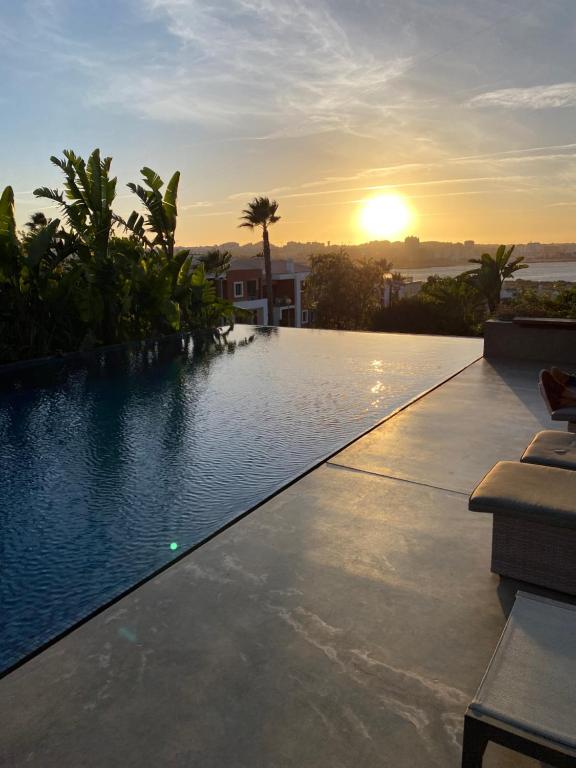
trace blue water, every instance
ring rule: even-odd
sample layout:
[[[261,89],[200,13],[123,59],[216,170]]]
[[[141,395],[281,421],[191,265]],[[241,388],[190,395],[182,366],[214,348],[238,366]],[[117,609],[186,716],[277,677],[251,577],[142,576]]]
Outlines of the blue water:
[[[510,280],[512,284],[516,278],[539,282],[554,282],[559,281],[576,282],[576,261],[564,262],[544,261],[546,262],[527,262],[528,268],[517,273],[514,279]],[[442,277],[454,277],[471,268],[469,262],[458,265],[419,268],[402,270],[402,273],[413,277],[415,281],[425,281],[430,275],[438,275]]]
[[[463,367],[481,354],[481,340],[434,337],[285,329],[267,334],[247,326],[238,326],[230,340],[237,343],[254,334],[253,342],[200,356],[191,351],[164,362],[151,355],[129,356],[109,368],[104,363],[75,371],[63,382],[45,388],[0,395],[0,668],[6,668],[267,496],[276,489],[371,426],[396,407]]]

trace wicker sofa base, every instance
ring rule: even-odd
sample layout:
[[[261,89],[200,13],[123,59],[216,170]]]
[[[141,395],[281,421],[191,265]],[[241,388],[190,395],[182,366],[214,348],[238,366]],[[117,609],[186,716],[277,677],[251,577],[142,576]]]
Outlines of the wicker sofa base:
[[[491,569],[494,573],[566,593],[572,595],[576,595],[576,529],[548,525],[521,517],[515,517],[493,514],[492,562]]]

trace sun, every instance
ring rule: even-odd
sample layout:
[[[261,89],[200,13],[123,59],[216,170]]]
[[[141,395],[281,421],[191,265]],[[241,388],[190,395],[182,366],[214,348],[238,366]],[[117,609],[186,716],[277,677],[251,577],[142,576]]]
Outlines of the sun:
[[[394,193],[370,198],[362,202],[359,213],[358,221],[359,227],[364,235],[380,239],[387,239],[401,235],[405,232],[413,220],[413,213],[408,203],[402,195]]]

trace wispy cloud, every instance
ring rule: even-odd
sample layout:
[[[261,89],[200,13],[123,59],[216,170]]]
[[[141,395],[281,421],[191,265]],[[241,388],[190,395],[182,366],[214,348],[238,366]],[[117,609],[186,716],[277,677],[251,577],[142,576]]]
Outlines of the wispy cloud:
[[[199,208],[203,208],[210,207],[214,204],[212,202],[204,201],[196,201],[183,205],[179,205],[179,210],[184,211]]]
[[[347,182],[393,178],[389,184],[380,185],[380,188],[435,184],[458,183],[465,181],[492,181],[501,180],[506,183],[513,179],[532,179],[532,174],[511,176],[505,173],[488,177],[448,178],[425,180],[413,184],[409,183],[414,175],[424,172],[447,172],[451,166],[463,167],[467,166],[483,168],[490,167],[496,170],[501,165],[525,163],[530,164],[536,162],[544,163],[561,161],[565,164],[576,160],[576,143],[501,150],[494,152],[452,157],[447,156],[437,161],[401,163],[361,169],[354,173],[344,176],[329,176],[319,179],[304,182],[296,186],[281,188],[285,197],[287,193],[303,193],[314,194],[311,190],[328,187],[337,187],[333,190],[326,190],[327,195],[343,190],[337,186]],[[229,196],[229,199],[242,198],[256,193],[238,193]],[[354,187],[356,191],[374,189],[374,187]],[[269,191],[272,194],[279,194],[280,188]]]
[[[239,136],[258,125],[263,131],[258,138],[302,135],[332,130],[360,130],[372,121],[380,121],[386,112],[382,98],[388,84],[402,75],[410,61],[409,57],[378,55],[352,46],[344,29],[324,2],[307,3],[302,0],[188,0],[144,0],[142,5],[149,17],[165,24],[180,46],[166,61],[159,59],[139,67],[139,72],[110,72],[106,86],[95,90],[91,99],[98,104],[118,104],[144,116],[173,123],[177,121],[230,127],[234,125]]]
[[[515,109],[527,109],[534,110],[576,106],[576,82],[565,82],[556,84],[535,86],[523,88],[508,88],[487,92],[474,97],[469,101],[469,105],[476,108],[483,107],[499,107]]]
[[[322,196],[327,195],[333,195],[341,193],[360,192],[371,192],[387,190],[399,190],[440,185],[463,184],[475,184],[491,183],[506,184],[512,181],[516,182],[526,180],[530,177],[525,176],[511,175],[507,176],[499,175],[497,176],[475,177],[451,178],[388,184],[371,185],[347,188],[340,188],[329,190],[299,192],[283,195],[285,199]]]
[[[248,200],[255,197],[259,195],[260,193],[256,191],[244,191],[231,194],[228,197],[229,200],[241,200],[246,199]]]

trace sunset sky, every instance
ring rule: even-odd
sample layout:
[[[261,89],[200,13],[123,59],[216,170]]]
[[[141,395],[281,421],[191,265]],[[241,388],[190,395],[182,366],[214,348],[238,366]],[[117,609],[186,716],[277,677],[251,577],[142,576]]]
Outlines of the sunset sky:
[[[378,195],[401,195],[413,216],[396,234],[443,240],[474,239],[481,242],[576,241],[576,1],[568,0],[166,0],[4,0],[0,21],[1,137],[0,186],[14,186],[19,223],[40,207],[30,192],[37,186],[61,184],[48,158],[69,147],[84,155],[96,146],[114,158],[113,168],[119,179],[118,213],[128,213],[133,205],[125,182],[137,180],[140,166],[148,164],[166,178],[177,168],[182,171],[178,241],[181,245],[251,240],[249,231],[236,228],[242,206],[256,193],[278,198],[282,220],[274,227],[273,242],[317,240],[351,244],[371,239],[362,224],[362,202]]]

